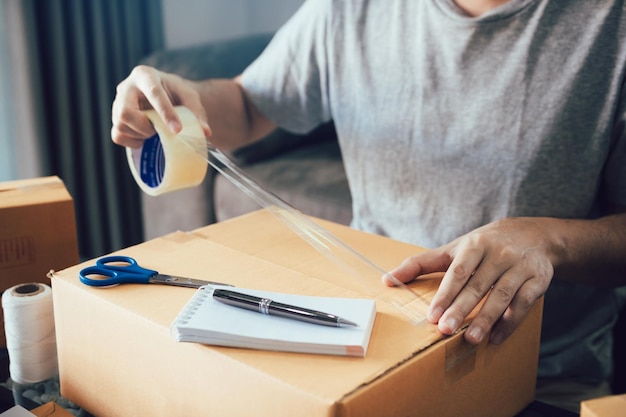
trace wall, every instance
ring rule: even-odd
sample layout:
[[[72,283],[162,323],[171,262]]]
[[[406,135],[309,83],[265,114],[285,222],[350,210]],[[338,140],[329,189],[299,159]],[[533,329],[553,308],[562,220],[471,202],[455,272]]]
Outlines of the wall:
[[[7,28],[4,7],[0,7],[0,21],[2,25],[0,36],[0,181],[6,181],[14,178],[16,171],[14,160],[15,151],[13,145],[14,135],[13,124],[9,122],[13,117],[11,102],[8,98],[13,96],[13,91],[11,83],[13,69],[11,65]]]
[[[32,80],[29,78],[30,74],[27,57],[28,53],[25,27],[19,0],[2,0],[0,4],[0,182],[25,178],[37,177],[42,175],[42,170],[38,154],[36,123],[32,116],[34,113]]]
[[[170,49],[196,45],[211,41],[239,37],[248,34],[274,32],[300,7],[304,0],[162,0],[166,47]]]

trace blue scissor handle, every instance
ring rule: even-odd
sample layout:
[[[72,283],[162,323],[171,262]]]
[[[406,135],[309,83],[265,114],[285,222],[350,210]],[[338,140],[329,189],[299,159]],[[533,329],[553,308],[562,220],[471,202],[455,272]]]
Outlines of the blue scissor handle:
[[[134,258],[124,256],[107,256],[96,261],[96,265],[82,269],[79,274],[80,281],[84,284],[88,285],[101,287],[127,283],[138,283],[147,284],[152,276],[156,275],[158,272],[150,269],[144,268],[138,265]],[[103,279],[95,279],[89,278],[89,275],[97,275],[107,277]],[[126,265],[112,265],[112,263],[123,263]]]

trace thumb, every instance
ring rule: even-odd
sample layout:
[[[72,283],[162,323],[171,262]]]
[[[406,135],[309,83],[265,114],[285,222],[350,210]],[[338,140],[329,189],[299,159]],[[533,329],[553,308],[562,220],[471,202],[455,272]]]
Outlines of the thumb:
[[[387,273],[382,277],[383,283],[388,286],[394,286],[400,283],[407,283],[413,281],[422,275],[438,272],[445,272],[449,266],[452,260],[448,254],[440,248],[439,249],[429,250],[422,252],[405,259],[400,265]]]

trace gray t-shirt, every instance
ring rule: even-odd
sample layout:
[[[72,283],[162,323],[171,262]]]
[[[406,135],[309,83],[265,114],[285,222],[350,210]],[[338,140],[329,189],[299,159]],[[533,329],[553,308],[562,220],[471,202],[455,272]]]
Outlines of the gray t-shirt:
[[[353,199],[354,227],[427,247],[436,247],[489,222],[508,216],[546,216],[562,218],[593,218],[601,215],[602,201],[626,206],[626,10],[622,1],[579,1],[513,0],[477,18],[466,17],[452,0],[309,0],[277,34],[264,53],[243,73],[243,85],[261,112],[283,128],[303,133],[332,118],[337,130]],[[616,313],[623,304],[623,291],[568,284],[555,279],[546,295],[539,376],[577,378],[591,382],[606,378],[610,371],[610,330]]]

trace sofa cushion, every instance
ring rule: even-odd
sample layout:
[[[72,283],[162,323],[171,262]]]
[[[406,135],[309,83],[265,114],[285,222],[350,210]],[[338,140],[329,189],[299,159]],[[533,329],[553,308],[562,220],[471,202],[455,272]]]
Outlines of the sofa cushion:
[[[252,164],[292,150],[296,148],[320,143],[326,141],[338,141],[333,122],[329,122],[319,126],[312,131],[306,134],[296,134],[280,129],[275,130],[263,139],[246,146],[233,151],[230,155],[237,164],[243,165]]]
[[[305,214],[348,225],[352,218],[352,203],[348,184],[341,157],[341,152],[337,141],[329,140],[300,147],[283,153],[280,157],[240,166],[248,175],[262,186]],[[218,221],[234,217],[261,208],[256,202],[224,177],[220,175],[215,179],[215,213]]]

